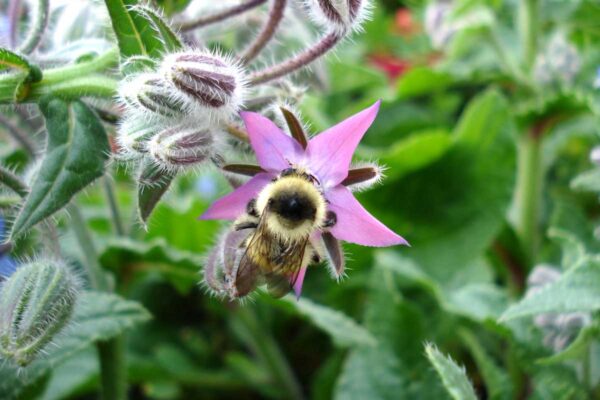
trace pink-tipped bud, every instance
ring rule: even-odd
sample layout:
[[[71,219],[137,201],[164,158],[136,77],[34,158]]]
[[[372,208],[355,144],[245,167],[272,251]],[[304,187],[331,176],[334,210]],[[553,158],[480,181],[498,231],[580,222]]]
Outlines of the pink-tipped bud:
[[[189,106],[166,81],[163,80],[160,75],[149,73],[143,73],[124,81],[119,88],[119,95],[124,104],[128,107],[138,110],[146,112],[151,115],[155,115],[170,118],[181,116],[186,112]]]
[[[368,0],[306,0],[305,4],[311,16],[316,23],[324,27],[328,28],[332,27],[341,32],[354,31],[358,31],[362,28],[362,23],[370,17],[370,5]]]
[[[162,62],[161,71],[166,80],[179,92],[180,96],[195,104],[199,108],[208,112],[208,116],[213,119],[228,118],[240,108],[243,101],[245,80],[239,67],[226,58],[204,51],[187,51],[168,55]]]
[[[148,149],[151,156],[158,164],[166,169],[176,169],[198,164],[210,158],[213,154],[214,140],[213,136],[209,130],[204,128],[194,128],[178,126],[177,127],[169,128],[163,130],[154,136],[148,143]]]

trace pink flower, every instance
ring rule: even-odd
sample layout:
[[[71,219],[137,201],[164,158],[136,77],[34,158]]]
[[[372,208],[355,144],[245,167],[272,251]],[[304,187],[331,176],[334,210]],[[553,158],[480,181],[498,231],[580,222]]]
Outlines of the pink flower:
[[[360,188],[380,178],[380,168],[370,165],[364,167],[351,169],[351,160],[356,148],[363,136],[374,121],[380,105],[380,101],[308,140],[289,136],[268,119],[256,113],[242,111],[241,116],[245,123],[251,145],[255,152],[260,168],[255,169],[256,174],[247,182],[229,194],[216,201],[200,218],[234,220],[244,213],[248,203],[258,195],[262,189],[283,171],[292,167],[299,167],[316,177],[328,205],[328,209],[336,214],[337,222],[325,232],[315,232],[310,240],[318,240],[329,233],[336,239],[367,246],[379,247],[397,245],[408,245],[407,241],[388,228],[364,209],[354,196],[350,189]],[[305,271],[302,271],[294,286],[295,291],[299,295]],[[334,276],[339,277],[343,271],[343,260],[334,265]],[[329,234],[326,243],[332,240]]]

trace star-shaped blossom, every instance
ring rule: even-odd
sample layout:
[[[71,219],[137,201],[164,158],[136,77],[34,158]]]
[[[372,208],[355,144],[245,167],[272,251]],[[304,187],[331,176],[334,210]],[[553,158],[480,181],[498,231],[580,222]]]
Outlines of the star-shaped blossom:
[[[250,200],[256,198],[263,188],[283,171],[291,167],[300,168],[317,178],[329,209],[337,215],[337,223],[325,231],[313,234],[311,241],[322,239],[330,254],[330,258],[336,258],[336,239],[361,245],[379,247],[408,244],[405,239],[395,233],[374,217],[357,201],[351,190],[378,180],[381,175],[381,169],[374,165],[352,168],[351,163],[353,155],[360,141],[375,119],[380,105],[379,101],[370,107],[354,115],[308,140],[301,132],[301,125],[297,122],[290,125],[293,137],[285,133],[271,121],[257,113],[242,111],[241,116],[244,121],[259,167],[243,166],[231,166],[230,171],[252,176],[250,180],[227,195],[218,200],[202,215],[200,219],[215,219],[234,220],[243,215]],[[339,262],[334,261],[334,276],[339,277],[343,271],[343,257],[339,249]],[[301,271],[294,288],[298,294],[301,287],[305,271]],[[297,130],[292,129],[295,124]]]

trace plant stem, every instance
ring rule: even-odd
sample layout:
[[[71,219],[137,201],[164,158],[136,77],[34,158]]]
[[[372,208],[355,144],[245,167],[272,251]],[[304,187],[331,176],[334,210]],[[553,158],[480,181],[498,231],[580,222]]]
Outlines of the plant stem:
[[[311,63],[329,51],[344,37],[344,33],[330,32],[323,37],[318,43],[294,57],[275,65],[254,73],[249,76],[249,85],[254,86],[276,79],[291,73]]]
[[[534,91],[535,89],[527,77],[523,73],[513,59],[508,53],[495,31],[488,30],[486,35],[504,70],[509,75],[518,83],[525,88]]]
[[[240,58],[243,64],[247,64],[259,54],[273,37],[281,22],[287,4],[287,0],[274,0],[267,21],[259,34],[256,38],[242,54]]]
[[[127,381],[125,357],[125,340],[123,335],[110,339],[110,340],[96,343],[100,360],[101,379],[102,387],[102,394],[101,398],[104,400],[127,400]],[[85,221],[77,205],[73,203],[67,207],[71,215],[71,225],[75,232],[77,239],[86,259],[92,288],[96,290],[111,291],[110,285],[104,274],[101,266],[98,260],[98,254]]]
[[[268,367],[271,372],[272,376],[282,387],[286,392],[284,397],[296,400],[303,399],[302,389],[285,357],[276,342],[267,330],[263,329],[254,311],[249,307],[242,307],[237,310],[238,319],[245,332],[243,332],[248,345],[252,350]]]
[[[15,174],[0,164],[0,182],[1,182],[12,190],[22,198],[26,197],[29,191],[27,185]]]
[[[36,49],[40,42],[47,25],[49,12],[49,0],[38,0],[35,5],[33,17],[31,18],[29,32],[23,44],[19,47],[18,51],[24,54],[29,54]]]
[[[6,117],[4,115],[0,115],[0,124],[4,126],[8,132],[17,143],[27,152],[30,157],[35,157],[35,147],[29,137],[11,121]]]
[[[523,46],[523,52],[522,56],[524,65],[527,71],[530,71],[537,54],[537,38],[539,27],[539,0],[521,0],[519,6],[519,23],[520,41]]]
[[[68,211],[71,216],[71,226],[73,229],[77,240],[82,251],[83,255],[86,260],[87,270],[88,270],[91,287],[96,290],[109,291],[110,288],[107,280],[105,277],[104,272],[98,260],[98,254],[85,220],[78,206],[74,202],[67,207]]]
[[[103,179],[104,190],[108,201],[111,217],[113,225],[115,231],[118,236],[125,236],[125,230],[123,226],[122,220],[119,212],[118,205],[115,194],[114,185],[111,179],[107,175]]]
[[[16,48],[18,26],[21,12],[21,0],[9,0],[8,10],[9,34],[9,44],[11,48]]]
[[[222,21],[231,17],[233,17],[248,11],[265,3],[268,0],[250,0],[241,4],[230,7],[208,16],[201,16],[197,19],[181,23],[179,27],[182,31],[189,31],[204,26]]]
[[[127,380],[125,364],[125,341],[124,334],[108,341],[100,342],[97,345],[100,360],[101,370],[101,399],[106,400],[127,400]]]
[[[520,139],[518,146],[518,170],[516,196],[516,204],[518,212],[517,229],[523,248],[525,254],[530,265],[535,261],[539,235],[538,229],[542,191],[541,132],[533,128]]]

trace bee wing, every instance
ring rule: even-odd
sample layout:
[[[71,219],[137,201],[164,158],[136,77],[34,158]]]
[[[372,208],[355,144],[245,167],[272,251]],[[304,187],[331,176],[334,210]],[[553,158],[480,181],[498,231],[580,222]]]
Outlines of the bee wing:
[[[281,254],[277,260],[278,267],[271,272],[264,275],[267,282],[267,289],[272,296],[278,298],[284,296],[292,289],[299,278],[303,263],[308,242],[308,238],[287,248]]]

